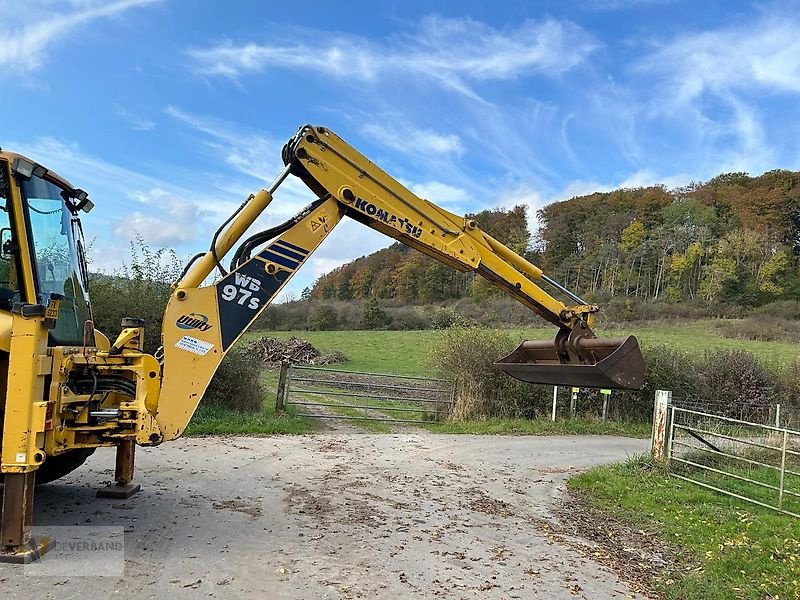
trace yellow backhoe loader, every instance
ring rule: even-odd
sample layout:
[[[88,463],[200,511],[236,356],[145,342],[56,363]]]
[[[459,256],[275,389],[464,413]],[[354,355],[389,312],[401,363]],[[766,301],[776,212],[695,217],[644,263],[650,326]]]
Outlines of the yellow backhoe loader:
[[[34,484],[50,481],[74,470],[99,446],[117,447],[115,483],[97,494],[125,498],[139,490],[132,482],[135,445],[152,446],[181,437],[224,355],[343,218],[347,216],[459,270],[476,272],[558,328],[554,342],[523,342],[516,351],[496,363],[497,368],[526,382],[613,388],[639,388],[646,369],[635,338],[598,340],[591,329],[598,309],[552,280],[534,265],[482,231],[474,220],[466,219],[419,198],[325,127],[303,126],[287,143],[281,153],[285,167],[269,187],[249,197],[217,231],[208,251],[194,256],[174,286],[163,320],[161,349],[154,356],[143,352],[144,322],[134,317],[125,319],[113,340],[94,328],[87,289],[88,279],[79,214],[94,207],[86,193],[28,157],[0,151],[0,407],[3,494],[0,530],[0,561],[33,561],[46,550],[47,540],[33,539],[31,529]],[[277,188],[289,176],[300,177],[317,198],[293,219],[242,240],[247,230],[269,205]],[[544,283],[575,304],[568,306],[542,288]],[[231,253],[228,269],[221,262]]]

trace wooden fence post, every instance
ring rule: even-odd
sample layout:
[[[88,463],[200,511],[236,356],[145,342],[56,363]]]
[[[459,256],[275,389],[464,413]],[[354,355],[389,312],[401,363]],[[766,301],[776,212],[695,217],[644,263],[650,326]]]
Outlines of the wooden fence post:
[[[671,412],[672,396],[672,391],[656,390],[653,423],[653,429],[651,443],[651,449],[653,458],[659,462],[663,462],[667,461],[669,457],[670,431],[669,421]]]
[[[289,361],[282,361],[280,367],[280,368],[276,399],[275,408],[276,413],[282,412],[285,408],[286,385],[287,379],[287,374],[289,366]]]

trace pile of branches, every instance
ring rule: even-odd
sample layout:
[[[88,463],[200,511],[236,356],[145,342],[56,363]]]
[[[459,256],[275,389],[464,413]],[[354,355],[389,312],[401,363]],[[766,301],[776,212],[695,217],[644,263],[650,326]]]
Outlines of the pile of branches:
[[[323,365],[343,363],[348,360],[342,352],[335,350],[323,353],[306,340],[294,336],[287,339],[280,339],[269,337],[262,337],[252,342],[248,348],[251,354],[255,354],[265,365],[272,366],[278,365],[285,361],[293,365]]]

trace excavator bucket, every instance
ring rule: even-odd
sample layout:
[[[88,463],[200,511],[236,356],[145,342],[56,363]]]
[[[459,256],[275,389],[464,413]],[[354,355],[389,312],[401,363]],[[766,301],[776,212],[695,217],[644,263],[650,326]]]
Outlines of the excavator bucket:
[[[637,340],[633,335],[626,338],[585,338],[578,341],[577,353],[573,352],[559,354],[553,341],[525,341],[510,354],[494,363],[494,367],[517,379],[530,383],[547,384],[589,388],[640,389],[644,382],[646,368]]]

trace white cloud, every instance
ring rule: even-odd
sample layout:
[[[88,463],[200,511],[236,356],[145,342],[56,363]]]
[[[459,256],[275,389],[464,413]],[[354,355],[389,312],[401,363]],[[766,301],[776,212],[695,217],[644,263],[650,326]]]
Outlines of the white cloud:
[[[796,35],[800,27],[800,19],[792,14],[767,16],[756,21],[733,27],[682,35],[660,45],[657,50],[640,61],[636,68],[639,72],[655,75],[673,92],[666,100],[681,104],[689,103],[705,93],[724,95],[733,90],[752,92],[756,87],[766,91],[800,93],[800,36]]]
[[[523,205],[527,207],[527,220],[529,232],[533,235],[538,231],[539,226],[537,216],[537,211],[543,207],[547,202],[539,192],[527,184],[519,184],[515,186],[501,191],[498,196],[495,206],[508,210],[516,206]]]
[[[558,75],[582,63],[599,45],[585,30],[571,22],[548,19],[539,21],[525,20],[518,27],[499,29],[469,18],[448,18],[430,16],[423,19],[417,29],[410,34],[391,37],[384,42],[373,42],[365,38],[325,32],[320,43],[260,43],[235,44],[229,40],[210,47],[190,49],[188,53],[196,72],[205,76],[223,76],[233,78],[246,74],[278,68],[311,70],[324,75],[348,80],[371,81],[384,76],[423,77],[472,96],[468,82],[507,80],[530,74]]]
[[[156,122],[131,112],[121,105],[117,103],[112,103],[112,113],[127,123],[133,131],[148,131],[153,130],[156,126]]]
[[[84,217],[87,239],[98,239],[98,247],[108,247],[112,232],[123,249],[118,257],[114,255],[98,257],[98,262],[113,269],[115,261],[118,265],[127,258],[127,242],[140,233],[148,243],[156,245],[177,245],[190,246],[195,243],[206,246],[211,235],[218,225],[238,203],[232,196],[212,196],[203,188],[191,189],[176,184],[172,181],[103,160],[85,153],[79,146],[53,138],[40,138],[29,144],[13,144],[14,148],[69,179],[75,185],[87,190],[96,205],[95,209]]]
[[[408,184],[407,187],[418,196],[428,200],[438,205],[452,205],[459,206],[466,202],[470,197],[466,190],[438,181],[430,181]]]
[[[375,123],[364,125],[361,130],[364,135],[373,139],[386,147],[408,154],[446,154],[460,156],[465,152],[460,136],[453,134],[444,134],[425,129],[417,128],[409,124],[400,125],[396,123],[391,126]]]
[[[139,234],[146,244],[161,247],[173,247],[177,245],[194,242],[196,238],[196,229],[190,204],[172,202],[162,208],[165,209],[156,214],[166,214],[164,219],[151,214],[136,211],[128,215],[118,223],[114,230],[115,235],[122,237],[129,236],[134,232]]]
[[[281,158],[281,150],[286,140],[278,141],[262,132],[253,130],[234,123],[211,117],[193,114],[174,106],[169,106],[163,110],[169,116],[192,129],[202,136],[202,142],[212,156],[222,159],[231,168],[250,179],[254,179],[259,185],[270,184],[284,167]],[[281,186],[266,218],[261,220],[262,224],[268,221],[276,223],[276,218],[284,219],[298,212],[316,197],[298,178],[288,178]],[[255,191],[253,183],[247,183],[239,187],[247,189],[250,193]]]
[[[113,1],[93,0],[73,0],[65,4],[60,4],[47,0],[28,0],[24,3],[6,2],[0,5],[0,66],[21,73],[27,72],[40,67],[46,59],[46,50],[55,42],[73,35],[76,29],[98,19],[116,16],[130,9],[161,1],[159,0],[117,0]]]
[[[660,44],[634,66],[634,74],[655,80],[655,87],[650,88],[650,116],[672,118],[691,138],[694,151],[700,156],[696,169],[706,176],[728,170],[760,171],[775,167],[776,151],[767,129],[770,122],[764,112],[765,96],[796,97],[800,92],[800,37],[796,34],[800,26],[800,20],[793,12],[773,12],[741,24],[697,33],[683,34]]]
[[[202,211],[198,205],[161,188],[154,188],[150,190],[131,194],[138,202],[145,205],[145,209],[131,212],[118,221],[113,230],[114,234],[123,239],[129,238],[132,232],[136,232],[149,245],[170,247],[191,244],[197,240],[198,224],[202,216]]]

